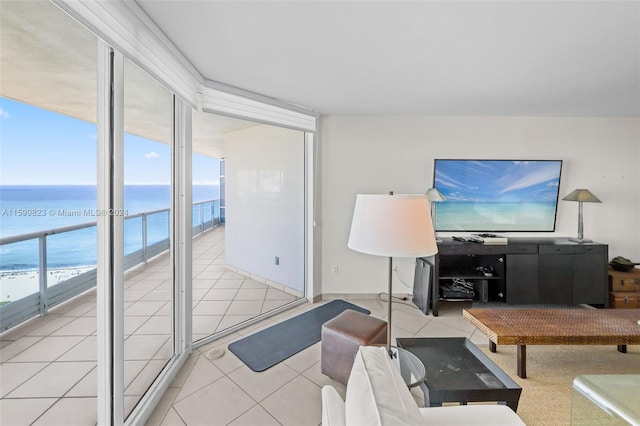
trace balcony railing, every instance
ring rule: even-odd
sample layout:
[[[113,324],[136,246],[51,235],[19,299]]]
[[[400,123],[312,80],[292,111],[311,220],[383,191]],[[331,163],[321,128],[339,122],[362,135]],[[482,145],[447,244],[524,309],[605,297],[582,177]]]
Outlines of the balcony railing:
[[[16,300],[0,301],[0,333],[38,315],[46,315],[49,309],[95,286],[97,274],[94,255],[91,265],[74,265],[71,250],[72,233],[91,232],[97,236],[96,222],[92,222],[8,237],[0,238],[0,250],[12,244],[22,244],[21,250],[26,253],[37,247],[37,269],[18,269],[1,271],[0,286],[22,276],[30,275],[33,292]],[[125,236],[124,259],[124,267],[125,271],[144,263],[156,256],[167,251],[170,247],[169,234],[169,208],[125,216],[124,221]],[[193,204],[192,210],[193,236],[201,233],[220,223],[219,200],[209,200]],[[59,271],[60,267],[53,268],[48,266],[48,245],[53,235],[59,235],[62,241],[54,241],[55,245],[63,245],[66,251],[64,255],[68,257],[66,265],[76,269],[72,277],[65,273],[60,277],[54,274],[54,270]],[[92,250],[96,249],[97,244],[93,244]],[[154,232],[149,233],[151,226]]]

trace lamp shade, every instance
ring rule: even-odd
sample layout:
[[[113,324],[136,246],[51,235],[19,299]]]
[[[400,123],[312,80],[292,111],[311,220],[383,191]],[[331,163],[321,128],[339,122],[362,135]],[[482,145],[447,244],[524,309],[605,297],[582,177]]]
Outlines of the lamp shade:
[[[591,202],[596,202],[600,203],[601,201],[593,194],[587,189],[576,189],[562,199],[566,201]]]
[[[396,195],[366,194],[357,194],[350,234],[348,243],[348,247],[356,251],[372,255],[392,257],[422,257],[435,255],[438,251],[431,218],[428,198],[424,196],[400,194]]]
[[[429,188],[426,193],[426,195],[429,201],[434,202],[439,202],[446,201],[446,199],[442,193],[438,190],[435,188]]]

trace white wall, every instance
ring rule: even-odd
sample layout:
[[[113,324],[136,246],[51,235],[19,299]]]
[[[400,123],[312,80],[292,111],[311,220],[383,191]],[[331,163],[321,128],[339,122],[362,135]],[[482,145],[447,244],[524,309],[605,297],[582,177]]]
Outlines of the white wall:
[[[356,193],[385,193],[390,190],[400,193],[423,193],[432,186],[434,158],[537,159],[564,159],[560,190],[560,199],[575,188],[588,188],[602,200],[602,204],[584,204],[584,237],[609,245],[609,258],[620,255],[640,261],[640,119],[634,118],[475,118],[392,117],[386,116],[324,116],[321,123],[322,147],[322,293],[371,293],[385,291],[387,263],[385,259],[354,252],[346,247]],[[513,233],[508,236],[577,236],[577,203],[559,201],[556,232],[531,234]],[[397,259],[398,275],[411,286],[413,277],[412,259]],[[395,281],[394,292],[408,292],[412,290]],[[338,266],[338,274],[331,273],[333,265]]]
[[[259,276],[304,293],[304,181],[304,132],[266,125],[259,125],[250,128],[229,133],[224,136],[226,160],[226,260],[226,264]],[[275,265],[274,258],[279,257],[280,265]]]

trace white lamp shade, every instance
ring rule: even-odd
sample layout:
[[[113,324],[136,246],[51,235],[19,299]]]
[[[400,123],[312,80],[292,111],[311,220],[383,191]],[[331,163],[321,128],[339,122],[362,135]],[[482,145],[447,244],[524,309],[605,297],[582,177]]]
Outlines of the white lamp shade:
[[[438,251],[431,218],[428,198],[425,196],[397,194],[399,195],[358,194],[356,200],[348,245],[353,250],[367,254],[390,257],[423,257],[435,255]]]

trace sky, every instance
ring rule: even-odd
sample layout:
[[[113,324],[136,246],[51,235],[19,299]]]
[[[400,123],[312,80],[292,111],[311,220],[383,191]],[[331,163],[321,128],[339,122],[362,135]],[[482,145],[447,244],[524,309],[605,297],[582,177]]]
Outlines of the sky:
[[[557,200],[561,168],[561,161],[541,161],[445,160],[437,160],[435,168],[435,186],[450,202],[553,202]]]
[[[96,185],[97,146],[96,125],[60,114],[1,97],[0,98],[0,185]],[[125,133],[125,184],[170,184],[171,166],[170,146]],[[198,185],[217,184],[219,179],[219,160],[198,154],[193,154],[193,183]]]

